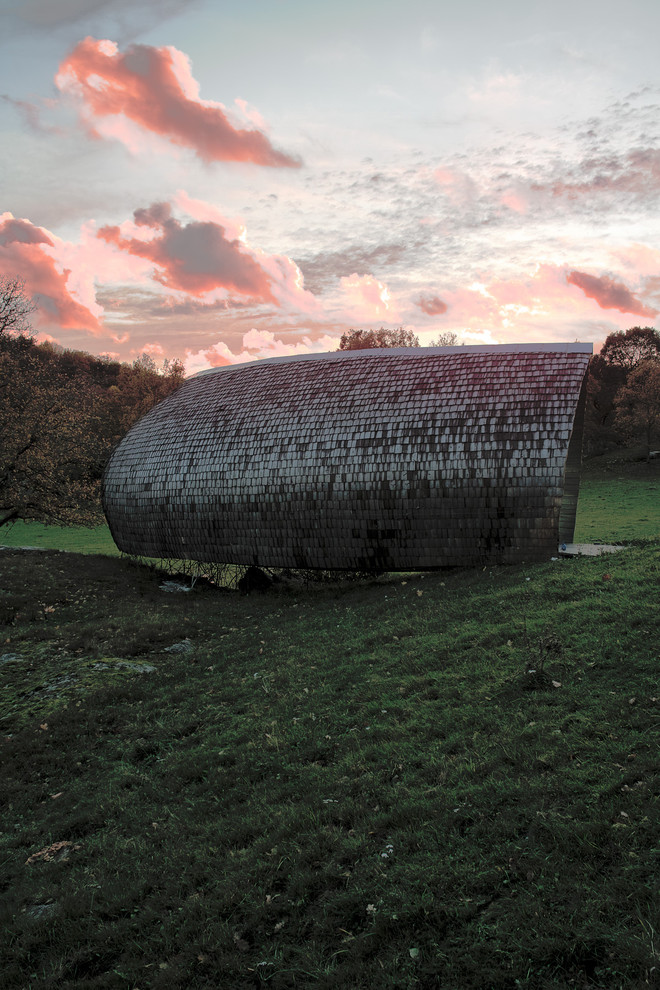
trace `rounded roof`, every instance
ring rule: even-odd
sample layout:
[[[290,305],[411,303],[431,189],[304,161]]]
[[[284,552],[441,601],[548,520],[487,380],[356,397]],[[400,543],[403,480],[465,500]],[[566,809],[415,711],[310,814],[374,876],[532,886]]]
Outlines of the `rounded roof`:
[[[364,569],[369,564],[390,569],[430,566],[492,558],[512,559],[556,543],[563,488],[576,411],[591,347],[583,344],[380,349],[278,358],[220,368],[194,376],[135,425],[110,458],[103,484],[104,506],[113,536],[121,549],[141,555],[284,566]]]

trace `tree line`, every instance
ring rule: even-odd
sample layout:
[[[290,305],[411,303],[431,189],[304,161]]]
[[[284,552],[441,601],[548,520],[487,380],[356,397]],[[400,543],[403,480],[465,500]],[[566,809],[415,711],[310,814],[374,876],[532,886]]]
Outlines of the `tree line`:
[[[185,372],[180,361],[166,362],[161,369],[147,353],[140,356],[130,365],[34,341],[29,320],[33,307],[19,278],[0,277],[0,527],[18,519],[94,525],[103,521],[100,500],[100,480],[110,451],[143,414],[181,385]]]
[[[623,331],[617,331],[608,335],[600,351],[591,358],[587,380],[587,397],[585,427],[585,439],[586,453],[592,455],[601,453],[623,443],[637,443],[645,445],[647,460],[650,456],[652,445],[660,440],[660,332],[654,328],[636,326]]]
[[[407,347],[420,347],[419,337],[411,329],[402,327],[391,329],[382,327],[378,330],[368,329],[350,329],[341,336],[338,350],[352,350]],[[458,336],[454,331],[446,331],[438,334],[427,346],[454,346],[460,343]]]

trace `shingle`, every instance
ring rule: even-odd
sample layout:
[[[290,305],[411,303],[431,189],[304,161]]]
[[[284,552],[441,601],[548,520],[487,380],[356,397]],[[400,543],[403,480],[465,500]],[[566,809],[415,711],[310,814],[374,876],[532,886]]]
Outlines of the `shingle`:
[[[350,352],[279,359],[219,369],[193,377],[134,426],[112,455],[103,480],[105,514],[118,547],[129,553],[151,557],[184,556],[197,560],[274,566],[364,569],[366,564],[392,570],[544,557],[573,536],[581,444],[584,380],[591,346],[584,345],[504,346]],[[566,474],[570,494],[561,502]]]

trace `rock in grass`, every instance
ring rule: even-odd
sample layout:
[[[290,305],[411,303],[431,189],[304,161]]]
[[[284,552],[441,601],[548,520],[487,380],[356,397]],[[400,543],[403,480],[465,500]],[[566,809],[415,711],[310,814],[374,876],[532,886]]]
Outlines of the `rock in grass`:
[[[192,591],[194,584],[187,585],[175,580],[167,580],[159,585],[159,590],[172,593],[176,593],[180,592],[185,593]]]
[[[166,647],[164,651],[170,653],[186,653],[190,652],[193,648],[192,644],[189,639],[186,638],[184,641],[178,642]]]

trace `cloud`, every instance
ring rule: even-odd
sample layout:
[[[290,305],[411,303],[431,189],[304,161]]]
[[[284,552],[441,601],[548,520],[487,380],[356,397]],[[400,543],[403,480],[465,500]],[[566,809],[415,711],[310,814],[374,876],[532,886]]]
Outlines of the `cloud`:
[[[438,167],[433,174],[433,178],[449,201],[455,205],[471,204],[478,198],[478,188],[471,176],[464,172],[450,167]]]
[[[220,289],[266,302],[276,303],[272,290],[272,276],[246,251],[239,238],[227,236],[226,227],[215,221],[194,221],[184,224],[173,217],[170,203],[154,203],[148,208],[134,210],[134,224],[101,227],[97,237],[136,257],[146,259],[154,264],[153,278],[168,288],[199,296]],[[128,227],[129,237],[123,232]]]
[[[98,333],[102,330],[99,320],[102,310],[93,301],[90,308],[80,301],[74,288],[71,270],[62,266],[59,255],[63,242],[44,229],[34,225],[28,220],[15,218],[8,212],[0,215],[0,273],[12,275],[17,275],[25,280],[26,290],[33,298],[37,305],[36,322],[41,326],[57,326],[67,329],[80,329]]]
[[[223,226],[228,235],[244,241],[246,234],[246,228],[242,223],[230,220],[222,214],[220,210],[212,204],[200,199],[192,197],[183,190],[179,189],[172,197],[172,203],[194,220],[203,221],[209,221]]]
[[[79,105],[82,122],[92,137],[114,137],[133,149],[144,131],[163,138],[179,146],[190,148],[206,163],[218,161],[238,161],[273,167],[300,167],[300,160],[274,148],[267,136],[260,129],[243,129],[231,122],[222,103],[199,99],[199,88],[186,55],[172,46],[157,48],[145,45],[130,45],[122,55],[114,42],[88,37],[79,43],[61,64],[55,80],[60,91],[72,97]]]
[[[197,351],[187,350],[184,363],[187,375],[210,368],[242,363],[271,357],[317,353],[337,350],[338,338],[324,335],[313,341],[309,336],[304,336],[301,340],[288,343],[269,331],[252,328],[242,336],[242,350],[235,352],[223,341],[219,341],[207,348]]]
[[[490,189],[495,201],[519,214],[537,211],[548,215],[569,209],[574,217],[576,210],[585,211],[615,207],[620,211],[624,206],[630,210],[655,203],[660,187],[660,150],[652,148],[639,148],[624,154],[604,149],[599,154],[587,153],[572,163],[562,160],[559,165],[554,161],[544,164],[541,159],[530,162],[520,170],[514,168],[499,174]]]
[[[165,355],[165,351],[163,345],[158,342],[149,342],[142,345],[140,349],[140,353],[145,353],[154,358],[162,359]]]
[[[646,317],[655,317],[658,311],[646,306],[621,282],[617,282],[608,276],[597,277],[573,269],[566,277],[567,282],[578,287],[590,298],[595,300],[601,309],[615,309],[621,312]]]
[[[116,28],[133,35],[147,29],[181,13],[195,4],[198,0],[50,0],[46,4],[41,0],[23,0],[14,3],[10,14],[20,24],[35,31],[46,31],[50,33],[54,30],[72,28],[77,30],[80,38],[80,25],[110,20],[115,23]]]
[[[370,274],[360,275],[354,273],[349,276],[340,278],[340,287],[343,307],[351,318],[361,322],[369,322],[382,319],[396,320],[397,316],[389,290],[385,284]]]
[[[6,94],[0,94],[0,100],[12,106],[31,130],[41,133],[59,135],[64,133],[61,127],[45,124],[42,120],[43,109],[50,110],[54,102],[49,99],[36,103],[25,100],[16,99]]]
[[[416,331],[423,330],[425,340],[433,336],[437,330],[454,330],[464,342],[497,342],[570,340],[598,338],[625,325],[624,317],[595,320],[593,316],[593,304],[581,293],[570,291],[567,285],[568,268],[562,266],[545,263],[535,265],[531,270],[506,278],[496,271],[484,272],[482,278],[467,285],[458,284],[443,290],[443,301],[447,306],[447,314],[440,314],[433,319],[433,331],[427,323]]]
[[[292,318],[296,313],[315,318],[322,314],[322,306],[315,296],[305,289],[303,275],[294,261],[286,256],[269,254],[248,244],[246,228],[239,221],[225,219],[215,207],[179,191],[172,200],[194,219],[184,222],[174,217],[172,204],[163,201],[134,211],[133,220],[118,225],[99,228],[97,238],[116,254],[124,254],[137,269],[128,280],[145,287],[151,280],[151,290],[162,297],[158,300],[153,296],[150,306],[153,315],[162,315],[164,310],[181,314],[216,309],[234,310],[264,305],[286,309]],[[158,286],[169,291],[170,295],[164,299]]]
[[[655,196],[660,188],[660,150],[647,148],[634,150],[624,155],[608,154],[586,159],[580,163],[578,175],[574,179],[558,180],[551,187],[552,196],[565,196],[572,200],[582,195],[610,193],[628,194],[646,199],[650,196]]]
[[[432,316],[446,313],[448,309],[447,304],[437,296],[421,294],[414,303],[425,313]]]
[[[660,269],[660,250],[641,243],[632,243],[614,250],[612,254],[618,263],[639,277],[648,276],[656,276]]]
[[[359,244],[348,246],[342,246],[340,250],[319,252],[307,257],[298,257],[298,263],[304,274],[305,281],[311,291],[320,292],[335,287],[337,278],[360,270],[374,272],[393,267],[402,260],[408,246],[401,243],[387,242],[371,247]]]

